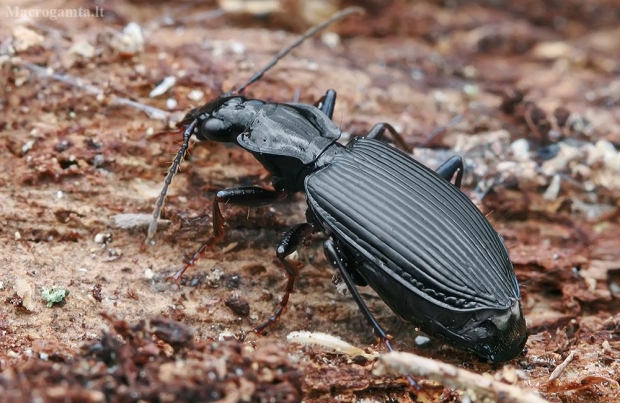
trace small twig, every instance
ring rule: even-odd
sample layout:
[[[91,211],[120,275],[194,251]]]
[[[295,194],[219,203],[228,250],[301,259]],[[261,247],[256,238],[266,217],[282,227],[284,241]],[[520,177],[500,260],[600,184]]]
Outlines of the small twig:
[[[557,379],[564,371],[568,365],[573,359],[575,355],[575,353],[573,350],[566,358],[562,363],[557,366],[551,374],[548,380],[548,383],[550,383]]]
[[[122,214],[117,214],[110,217],[113,223],[116,228],[126,229],[137,228],[144,228],[148,227],[152,220],[152,214],[140,214],[124,213]],[[168,220],[160,219],[157,221],[158,225],[167,225],[171,222]]]
[[[450,388],[463,390],[470,395],[474,395],[478,398],[487,397],[493,401],[500,401],[508,403],[547,403],[547,401],[539,396],[515,386],[506,384],[463,369],[458,368],[452,365],[408,353],[398,352],[390,352],[380,356],[373,373],[380,376],[389,373],[418,376],[438,382]]]
[[[88,83],[77,77],[50,72],[48,69],[26,61],[22,61],[21,65],[32,71],[40,77],[50,78],[67,84],[81,89],[90,94],[97,96],[104,96],[105,94],[103,90],[93,85]],[[111,95],[110,100],[111,104],[130,106],[140,110],[146,113],[151,118],[164,121],[167,121],[170,115],[169,113],[163,110],[138,102],[125,98]]]
[[[368,354],[363,350],[350,344],[339,338],[325,333],[304,331],[295,331],[287,334],[287,342],[304,345],[312,345],[317,346],[323,349],[327,349],[351,356],[358,356],[356,355],[372,358],[376,358],[379,354]]]
[[[191,22],[199,22],[204,23],[204,21],[217,18],[226,15],[226,11],[220,8],[219,9],[204,11],[206,12],[194,13],[189,13],[177,19],[178,22],[184,24]]]

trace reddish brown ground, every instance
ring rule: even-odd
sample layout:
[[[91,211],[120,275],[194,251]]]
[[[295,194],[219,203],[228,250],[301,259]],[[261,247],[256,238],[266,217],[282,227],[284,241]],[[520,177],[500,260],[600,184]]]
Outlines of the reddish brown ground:
[[[273,255],[280,231],[303,219],[303,195],[269,209],[224,209],[234,230],[177,285],[166,281],[210,234],[211,201],[216,190],[241,184],[268,184],[264,171],[247,153],[213,144],[196,145],[173,183],[163,215],[172,223],[158,232],[153,248],[143,245],[145,230],[118,229],[111,217],[123,213],[150,213],[181,135],[134,108],[113,103],[114,96],[132,99],[165,110],[168,97],[177,100],[172,119],[244,81],[296,35],[273,28],[308,25],[308,15],[286,2],[295,15],[207,17],[216,3],[117,1],[105,2],[103,18],[19,19],[0,9],[0,221],[0,401],[109,401],[308,400],[409,399],[403,379],[372,376],[372,362],[286,344],[286,334],[299,329],[332,333],[359,347],[371,347],[376,339],[351,298],[337,293],[317,235],[298,255],[304,267],[287,312],[271,333],[261,338],[245,333],[270,315],[282,295],[284,276]],[[620,223],[618,219],[620,120],[620,2],[611,0],[499,2],[384,2],[366,0],[367,17],[352,17],[338,27],[342,43],[331,49],[318,39],[307,42],[246,92],[249,96],[287,102],[299,87],[302,102],[314,102],[330,87],[339,91],[335,121],[348,131],[361,135],[377,121],[393,122],[413,145],[460,113],[465,120],[431,143],[435,151],[415,151],[419,158],[433,167],[456,151],[468,159],[466,190],[475,200],[493,182],[482,206],[506,241],[520,282],[530,335],[526,354],[508,363],[522,375],[517,384],[539,392],[551,402],[615,402],[620,398]],[[499,372],[503,366],[482,363],[435,340],[421,347],[414,344],[415,329],[399,320],[370,290],[362,290],[378,318],[391,332],[399,349],[414,352],[478,372]],[[132,20],[142,27],[146,43],[143,51],[121,53],[113,38]],[[88,89],[46,78],[33,64],[76,77],[106,93],[97,98]],[[49,308],[38,298],[42,289],[56,286],[70,290],[65,303]],[[457,394],[420,379],[427,401],[453,401]],[[34,311],[27,311],[13,289],[19,279],[35,287]],[[508,150],[509,142],[529,138],[532,152],[521,162]],[[97,1],[48,1],[44,7],[66,9],[93,8]],[[165,77],[173,75],[178,83],[166,94],[152,99],[147,95]],[[576,356],[557,381],[547,382],[549,374],[573,351]],[[542,197],[556,174],[562,179],[559,193]],[[189,100],[187,96],[195,88],[205,92],[201,101]],[[9,4],[33,8],[30,2],[10,0]],[[107,234],[105,243],[95,243],[96,234]]]

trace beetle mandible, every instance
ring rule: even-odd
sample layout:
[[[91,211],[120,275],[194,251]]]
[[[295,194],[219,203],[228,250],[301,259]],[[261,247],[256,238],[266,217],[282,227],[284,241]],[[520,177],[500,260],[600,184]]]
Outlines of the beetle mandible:
[[[227,189],[218,192],[213,203],[213,235],[174,278],[178,279],[199,256],[223,237],[225,224],[220,208],[221,204],[255,207],[269,204],[296,192],[305,191],[307,203],[306,222],[298,224],[285,233],[275,253],[287,272],[288,281],[282,301],[268,321],[255,328],[258,333],[277,320],[286,306],[299,272],[286,260],[312,232],[321,231],[328,235],[324,248],[327,259],[338,271],[362,312],[389,349],[393,350],[387,334],[371,313],[356,287],[369,285],[394,312],[432,336],[494,362],[506,361],[518,355],[524,347],[527,337],[518,284],[504,241],[468,197],[460,191],[463,169],[462,159],[456,155],[434,171],[384,141],[384,132],[390,133],[395,143],[404,145],[402,138],[390,124],[379,123],[364,137],[355,138],[345,145],[338,143],[342,130],[331,121],[337,93],[329,89],[316,105],[268,102],[239,95],[293,48],[334,21],[359,10],[351,7],[342,11],[324,23],[310,30],[293,44],[282,51],[266,66],[241,87],[189,112],[179,125],[184,127],[183,143],[167,176],[148,233],[148,240],[153,236],[168,187],[188,147],[190,136],[195,135],[197,139],[235,144],[250,152],[271,173],[273,190],[252,186]]]

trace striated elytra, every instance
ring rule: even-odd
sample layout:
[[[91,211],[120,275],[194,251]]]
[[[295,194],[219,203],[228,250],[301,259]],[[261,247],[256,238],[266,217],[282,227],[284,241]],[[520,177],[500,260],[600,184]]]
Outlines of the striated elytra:
[[[506,249],[500,237],[474,204],[457,188],[436,173],[407,155],[379,141],[360,138],[345,147],[347,152],[333,159],[330,165],[308,176],[305,182],[308,204],[322,228],[339,241],[353,263],[348,266],[349,271],[354,271],[379,294],[382,299],[393,311],[431,335],[492,361],[505,361],[514,357],[522,351],[526,338],[526,329],[520,301],[519,287]]]

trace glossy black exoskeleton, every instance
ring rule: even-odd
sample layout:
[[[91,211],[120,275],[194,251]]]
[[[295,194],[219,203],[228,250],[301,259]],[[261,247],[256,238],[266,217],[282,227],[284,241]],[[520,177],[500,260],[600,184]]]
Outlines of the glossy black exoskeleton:
[[[306,222],[296,225],[285,234],[275,253],[287,271],[288,281],[283,301],[269,320],[254,330],[261,331],[278,319],[287,303],[298,273],[287,259],[313,231],[323,231],[330,237],[323,244],[327,258],[340,274],[363,313],[390,349],[389,337],[372,315],[355,286],[370,285],[393,311],[431,335],[491,361],[500,362],[516,357],[522,350],[527,338],[518,285],[508,253],[501,238],[474,204],[459,190],[463,172],[461,157],[453,157],[435,172],[402,151],[383,142],[386,129],[401,146],[404,142],[390,125],[380,122],[364,137],[356,138],[344,146],[336,141],[341,137],[341,129],[331,121],[337,93],[330,89],[316,106],[296,103],[276,103],[246,98],[240,95],[226,95],[188,113],[184,121],[184,145],[176,159],[177,167],[192,134],[198,139],[236,144],[251,153],[272,175],[273,189],[242,187],[218,191],[213,204],[213,236],[196,254],[186,267],[190,266],[201,253],[223,237],[224,223],[219,205],[259,206],[266,205],[298,191],[305,191],[308,206]],[[158,218],[165,191],[172,178],[170,174],[154,215]]]

